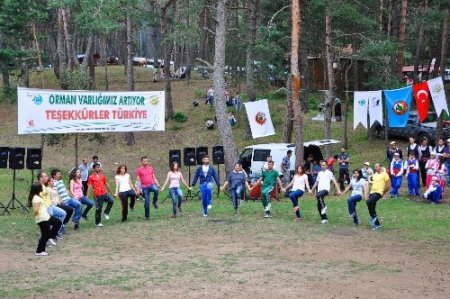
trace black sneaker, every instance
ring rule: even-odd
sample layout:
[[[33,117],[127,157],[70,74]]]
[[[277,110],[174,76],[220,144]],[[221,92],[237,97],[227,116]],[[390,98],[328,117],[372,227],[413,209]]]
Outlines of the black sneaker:
[[[79,228],[79,223],[75,223],[74,228],[74,230],[78,230]]]
[[[158,206],[156,202],[153,202],[153,205],[155,209],[158,209]]]

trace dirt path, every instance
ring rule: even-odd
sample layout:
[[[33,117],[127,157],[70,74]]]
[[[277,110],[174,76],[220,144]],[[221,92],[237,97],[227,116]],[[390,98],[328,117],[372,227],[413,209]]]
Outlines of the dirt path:
[[[142,297],[163,298],[293,298],[447,298],[450,291],[450,249],[448,244],[428,244],[399,241],[395,233],[387,232],[376,233],[363,228],[336,229],[324,233],[321,228],[273,222],[243,222],[231,219],[216,222],[187,218],[170,226],[168,222],[154,224],[140,222],[74,232],[54,248],[48,249],[51,254],[48,258],[35,258],[28,252],[21,252],[19,248],[33,248],[33,240],[19,239],[0,246],[0,256],[9,258],[2,258],[0,264],[3,295],[26,297],[83,298],[94,296],[104,298]]]

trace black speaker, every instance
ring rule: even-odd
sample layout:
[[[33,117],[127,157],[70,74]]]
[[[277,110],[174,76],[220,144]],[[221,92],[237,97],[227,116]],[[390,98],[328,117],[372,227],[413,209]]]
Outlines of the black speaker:
[[[27,169],[34,170],[41,169],[42,157],[42,152],[41,148],[27,148],[27,154],[26,165]]]
[[[9,151],[9,168],[12,169],[23,169],[24,167],[25,148],[17,147],[13,148],[10,148]]]
[[[194,166],[196,165],[195,152],[195,148],[190,147],[186,147],[185,149],[184,147],[184,165],[187,166]]]
[[[8,166],[8,162],[9,148],[7,147],[0,147],[0,168],[7,168]]]
[[[178,163],[179,167],[181,166],[181,151],[179,150],[169,150],[169,166],[171,166],[174,162]]]
[[[224,164],[224,147],[222,146],[214,146],[212,149],[212,154],[213,164],[217,164],[216,165],[220,164]]]
[[[202,146],[196,148],[196,155],[197,165],[201,165],[202,164],[202,160],[205,155],[208,155],[208,147]]]

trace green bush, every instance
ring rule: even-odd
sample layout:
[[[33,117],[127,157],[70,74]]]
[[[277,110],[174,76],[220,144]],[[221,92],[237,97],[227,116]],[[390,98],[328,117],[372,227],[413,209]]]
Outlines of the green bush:
[[[176,112],[173,118],[174,121],[179,123],[183,123],[187,121],[188,119],[188,118],[184,113],[180,112]]]

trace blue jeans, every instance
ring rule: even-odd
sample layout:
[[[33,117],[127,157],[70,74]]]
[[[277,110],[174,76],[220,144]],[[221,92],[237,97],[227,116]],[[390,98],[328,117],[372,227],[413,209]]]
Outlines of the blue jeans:
[[[302,196],[304,193],[304,191],[298,189],[294,191],[291,191],[289,194],[289,198],[291,199],[293,206],[294,211],[296,215],[296,217],[300,218],[301,216],[301,214],[298,205],[298,198]]]
[[[74,209],[74,213],[72,218],[72,222],[77,223],[75,224],[79,223],[82,213],[82,206],[81,202],[74,198],[71,198],[63,202],[66,204],[66,205]]]
[[[407,176],[407,180],[409,195],[412,196],[418,196],[419,194],[419,184],[418,173],[416,172],[414,173],[409,173]]]
[[[183,199],[183,194],[181,188],[177,187],[174,187],[169,189],[169,193],[172,200],[173,206],[173,215],[176,215],[177,213],[177,207],[181,207],[181,203]]]
[[[158,200],[159,188],[156,184],[153,184],[142,189],[144,200],[145,218],[148,219],[150,218],[150,208],[149,197],[149,193],[152,192],[154,193],[153,200],[153,204],[155,205]]]
[[[445,163],[446,167],[448,176],[447,182],[450,187],[450,161],[448,161]]]
[[[90,210],[93,206],[94,205],[93,201],[88,198],[87,196],[84,196],[79,199],[79,200],[82,205],[86,205],[86,209],[83,211],[82,215],[83,217],[87,217],[87,215]]]
[[[398,196],[399,194],[399,192],[398,192],[401,186],[402,182],[402,176],[399,176],[391,175],[391,181],[392,189],[390,193],[393,196]]]
[[[352,215],[354,223],[354,224],[358,224],[359,223],[356,211],[356,206],[358,201],[359,203],[362,199],[362,195],[355,195],[350,197],[349,197],[347,201],[348,205],[348,209],[349,215]]]
[[[55,217],[61,221],[61,223],[63,223],[65,218],[67,214],[64,210],[54,205],[51,205],[51,206],[47,208],[47,211],[50,216],[54,216]]]
[[[229,190],[230,194],[233,204],[234,209],[238,209],[240,201],[243,197],[244,191],[245,190],[243,185],[241,184],[240,184],[236,186],[236,188]]]
[[[208,205],[212,205],[213,201],[213,183],[211,182],[207,183],[204,183],[200,185],[200,191],[202,199],[203,213],[204,215],[208,215],[208,208],[207,210]]]

